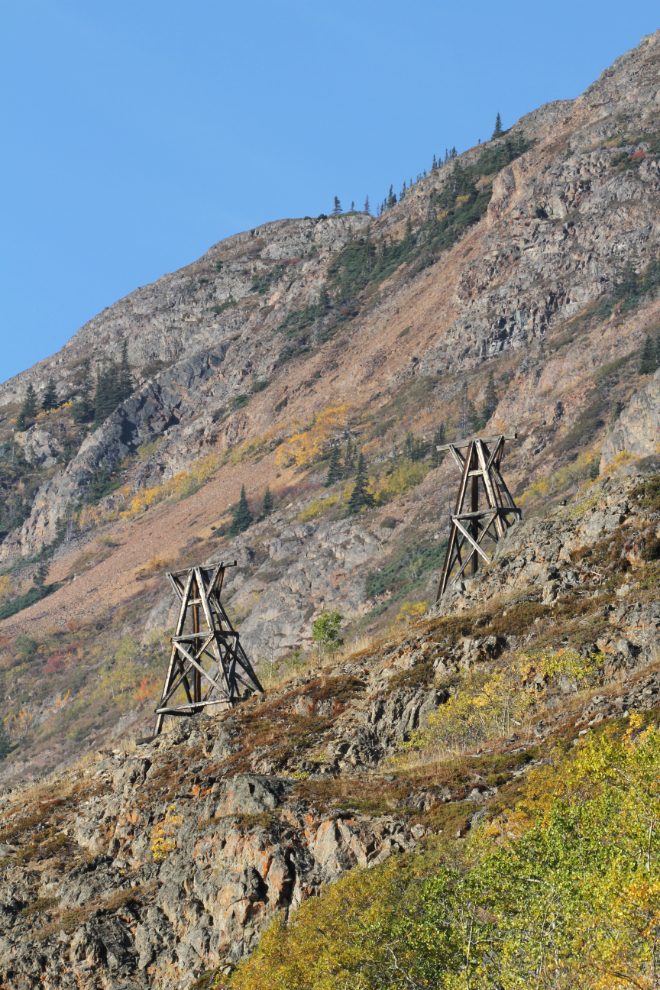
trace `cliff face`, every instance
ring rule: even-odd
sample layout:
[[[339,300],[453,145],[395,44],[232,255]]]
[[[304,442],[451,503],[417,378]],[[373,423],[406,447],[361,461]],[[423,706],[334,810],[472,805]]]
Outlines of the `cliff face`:
[[[0,775],[9,784],[56,768],[49,781],[4,794],[0,856],[7,886],[1,909],[0,967],[10,986],[187,986],[205,969],[230,966],[253,946],[266,923],[357,864],[376,864],[396,850],[411,850],[429,829],[459,835],[539,753],[505,740],[493,754],[504,771],[474,761],[448,782],[434,770],[400,775],[388,762],[467,670],[540,646],[603,654],[598,695],[580,693],[571,679],[552,685],[552,704],[538,710],[533,742],[579,733],[592,719],[652,705],[657,694],[657,502],[658,378],[639,373],[642,346],[660,327],[660,31],[623,56],[578,99],[548,105],[521,119],[507,134],[432,170],[377,219],[360,214],[278,221],[219,242],[195,263],[131,294],[84,326],[58,354],[0,386],[0,531],[0,711],[12,748]],[[269,692],[226,716],[181,724],[163,739],[133,748],[120,741],[150,734],[174,617],[165,570],[218,559],[240,562],[227,581],[224,598]],[[516,427],[519,439],[508,446],[503,472],[525,515],[478,579],[458,586],[418,628],[404,623],[433,603],[457,478],[453,463],[436,458],[433,438],[453,439],[466,416],[468,428],[486,435]],[[93,374],[121,361],[125,349],[135,388],[94,430],[83,407],[86,361]],[[342,612],[345,647],[340,661],[324,660],[312,648],[312,624],[325,608]],[[366,456],[375,507],[347,517],[356,449]],[[52,376],[61,405],[17,429],[20,405],[31,382],[40,398]],[[255,519],[246,531],[231,539],[228,524],[243,484]],[[47,561],[50,594],[9,615]],[[340,450],[343,476],[326,483],[332,448]],[[272,513],[262,510],[267,485],[275,498]]]

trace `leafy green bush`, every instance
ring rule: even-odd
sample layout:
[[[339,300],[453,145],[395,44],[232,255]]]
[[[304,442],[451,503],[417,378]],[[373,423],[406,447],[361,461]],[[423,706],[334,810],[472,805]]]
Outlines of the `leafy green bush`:
[[[321,649],[326,649],[333,653],[343,644],[343,640],[340,638],[339,634],[343,617],[337,610],[328,611],[324,610],[320,617],[315,621],[312,627],[312,637],[314,642],[318,643]]]
[[[516,809],[475,830],[467,842],[448,845],[430,839],[427,851],[410,856],[397,856],[373,869],[355,870],[315,898],[308,899],[286,923],[277,917],[250,958],[241,963],[228,982],[232,990],[335,990],[394,990],[432,988],[439,990],[514,990],[531,987],[541,990],[651,990],[657,984],[657,927],[660,916],[660,798],[657,783],[660,766],[660,732],[655,728],[640,732],[640,717],[632,715],[626,732],[607,731],[565,756],[556,753],[554,763],[531,771]],[[225,978],[219,973],[210,985],[218,987]]]
[[[14,641],[14,646],[17,653],[22,659],[27,660],[32,659],[36,654],[38,647],[37,641],[24,634],[19,634]]]

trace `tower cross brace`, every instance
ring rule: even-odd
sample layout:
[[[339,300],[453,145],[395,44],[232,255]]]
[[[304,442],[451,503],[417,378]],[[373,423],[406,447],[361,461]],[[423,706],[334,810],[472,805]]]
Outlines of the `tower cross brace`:
[[[503,538],[510,526],[522,517],[521,511],[516,505],[501,475],[501,465],[505,441],[517,439],[517,433],[467,440],[438,446],[437,451],[448,451],[462,474],[454,513],[451,517],[451,530],[436,600],[440,599],[449,586],[457,582],[469,566],[472,575],[476,574],[480,556],[487,565],[492,561],[482,544],[488,538],[496,543]],[[479,509],[481,487],[486,505]]]
[[[255,692],[263,693],[263,689],[220,600],[222,586],[226,569],[237,565],[237,561],[207,567],[198,566],[166,574],[180,603],[179,616],[173,637],[170,659],[158,708],[155,735],[160,734],[165,716],[190,716],[202,711],[208,706],[219,706],[223,709],[229,709],[242,697]],[[188,703],[173,705],[174,695],[182,686]]]

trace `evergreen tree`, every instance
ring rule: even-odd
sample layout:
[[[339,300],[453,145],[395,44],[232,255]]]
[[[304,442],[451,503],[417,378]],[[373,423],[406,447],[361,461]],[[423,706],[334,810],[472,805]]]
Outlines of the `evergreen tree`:
[[[354,201],[351,201],[351,209],[350,211],[351,213],[354,212]]]
[[[657,368],[656,355],[654,346],[649,335],[647,334],[643,348],[639,370],[639,374],[652,374]]]
[[[86,359],[82,367],[82,376],[78,388],[79,400],[73,404],[72,413],[74,423],[79,424],[88,422],[93,418],[94,410],[92,391],[92,379],[89,359]]]
[[[432,171],[436,171],[437,169],[437,165],[436,158],[435,154],[433,154]]]
[[[437,451],[436,447],[446,444],[446,433],[444,421],[442,422],[436,430],[433,439],[433,462],[435,467],[439,466],[444,458],[446,452],[442,451]]]
[[[346,478],[350,477],[354,473],[355,465],[355,448],[352,443],[351,437],[349,436],[346,446],[344,457],[343,477]]]
[[[118,374],[118,383],[119,403],[130,397],[134,390],[134,384],[128,361],[128,355],[127,340],[123,342],[121,363]]]
[[[368,215],[370,215],[370,208],[369,197],[367,194],[364,207],[364,212]]]
[[[340,202],[339,198],[335,195],[334,200],[333,215],[339,215],[342,211]]]
[[[331,306],[331,301],[325,282],[321,289],[316,309],[316,313],[319,318],[327,314]]]
[[[457,439],[459,441],[464,439],[470,434],[470,427],[468,411],[468,389],[467,382],[465,382],[462,390],[461,403],[461,409]]]
[[[342,467],[339,454],[339,447],[335,444],[332,448],[331,452],[327,478],[324,486],[329,487],[338,481],[342,479]]]
[[[43,589],[49,570],[49,565],[47,561],[42,559],[39,564],[33,578],[35,588]],[[42,549],[43,551],[43,544]]]
[[[495,387],[493,370],[491,368],[489,375],[488,382],[486,387],[484,407],[484,413],[486,414],[487,420],[491,417],[497,407],[497,395]]]
[[[499,137],[503,132],[500,113],[499,114],[499,110],[496,117],[495,127],[492,135],[492,139]]]
[[[368,478],[366,462],[363,454],[360,453],[358,463],[356,479],[354,487],[350,497],[346,512],[346,517],[360,512],[362,508],[371,508],[375,503],[374,497],[368,490]]]
[[[97,369],[97,375],[96,386],[93,403],[94,407],[94,420],[96,425],[100,425],[106,418],[107,398],[105,376],[99,366]]]
[[[27,388],[26,395],[21,408],[17,422],[18,429],[23,429],[27,421],[36,417],[37,405],[36,393],[32,384],[33,383],[29,383]]]
[[[406,460],[414,460],[415,446],[415,438],[412,432],[408,430],[404,443],[404,456]]]
[[[127,360],[122,370],[113,360],[106,370],[98,369],[96,390],[93,403],[94,409],[94,418],[96,425],[100,425],[134,389]]]
[[[274,501],[273,496],[268,485],[267,486],[264,495],[263,499],[262,512],[263,517],[265,517],[272,513],[274,506]]]
[[[656,367],[660,367],[660,330],[656,338],[655,353],[655,359]]]
[[[245,486],[243,485],[241,491],[240,499],[233,515],[229,531],[229,535],[233,537],[248,529],[253,520],[248,504],[245,491]]]
[[[11,751],[11,744],[7,735],[4,721],[0,720],[0,761],[5,760]]]
[[[426,442],[421,438],[416,438],[412,432],[408,430],[404,443],[404,457],[409,460],[414,461],[420,461],[424,459],[426,452]]]
[[[43,397],[42,404],[42,410],[47,411],[57,408],[58,402],[57,397],[57,393],[54,381],[51,375],[48,381]]]
[[[397,199],[396,194],[393,193],[393,187],[391,184],[387,201],[387,207],[390,208],[396,205]]]

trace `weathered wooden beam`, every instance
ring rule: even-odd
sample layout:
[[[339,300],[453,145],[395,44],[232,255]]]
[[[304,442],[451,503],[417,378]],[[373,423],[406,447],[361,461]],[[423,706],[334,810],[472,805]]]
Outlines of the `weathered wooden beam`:
[[[463,441],[456,441],[452,443],[436,446],[436,451],[450,450],[453,448],[457,450],[467,447],[478,438],[474,438]],[[495,436],[485,438],[481,438],[481,442],[486,443],[492,443],[502,438],[505,440],[512,440],[517,439],[517,433],[513,433],[511,434],[499,434]]]
[[[487,564],[491,563],[490,559],[483,549],[479,545],[477,541],[468,532],[461,524],[458,520],[455,520],[456,527],[477,552],[479,553]]]

